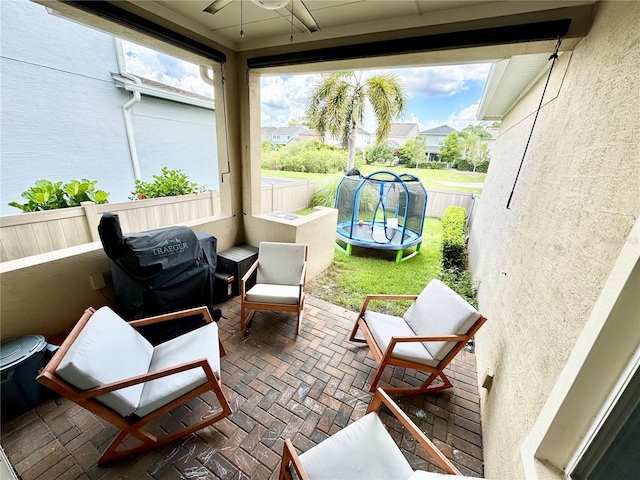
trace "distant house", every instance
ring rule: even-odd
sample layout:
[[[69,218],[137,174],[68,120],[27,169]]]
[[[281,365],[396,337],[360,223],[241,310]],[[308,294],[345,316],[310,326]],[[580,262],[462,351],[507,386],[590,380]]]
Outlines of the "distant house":
[[[312,139],[319,139],[319,135],[318,134],[315,130],[309,129],[303,129],[303,130],[299,132],[297,137],[294,141],[302,141]]]
[[[391,128],[387,141],[397,148],[403,146],[407,140],[415,139],[419,133],[419,128],[417,123],[392,123]]]
[[[441,161],[439,154],[440,149],[444,143],[444,139],[452,132],[461,133],[448,125],[442,125],[437,127],[420,132],[419,135],[425,138],[427,161]]]
[[[373,143],[375,142],[375,136],[368,132],[360,128],[355,132],[355,144],[356,148],[366,149]],[[325,141],[326,144],[338,147],[342,147],[342,143],[341,139],[337,139],[331,135],[327,134]]]
[[[306,129],[302,127],[279,127],[272,131],[270,136],[270,140],[273,145],[285,145],[289,143],[293,140],[297,140],[301,132],[305,131]]]
[[[267,127],[262,127],[261,130],[261,140],[264,141],[271,141],[271,134],[275,131],[277,127],[269,126]]]

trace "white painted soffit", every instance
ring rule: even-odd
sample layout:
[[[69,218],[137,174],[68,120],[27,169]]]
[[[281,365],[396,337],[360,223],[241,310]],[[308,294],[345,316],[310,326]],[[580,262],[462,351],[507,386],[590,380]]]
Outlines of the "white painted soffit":
[[[501,120],[505,114],[509,111],[519,97],[530,88],[539,77],[543,73],[550,67],[551,63],[548,52],[539,54],[519,55],[496,62],[492,65],[479,106],[477,116],[478,120],[492,121]]]

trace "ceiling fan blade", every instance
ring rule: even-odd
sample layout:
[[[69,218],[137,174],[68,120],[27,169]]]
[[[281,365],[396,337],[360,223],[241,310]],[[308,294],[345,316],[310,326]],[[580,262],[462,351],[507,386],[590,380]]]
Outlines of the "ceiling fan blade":
[[[295,0],[284,7],[291,15],[291,10],[293,7],[293,16],[301,25],[307,32],[315,32],[320,30],[320,26],[319,26],[306,6],[302,0]]]
[[[232,0],[214,0],[210,5],[203,10],[203,12],[208,12],[206,13],[214,14],[221,10],[234,1]]]

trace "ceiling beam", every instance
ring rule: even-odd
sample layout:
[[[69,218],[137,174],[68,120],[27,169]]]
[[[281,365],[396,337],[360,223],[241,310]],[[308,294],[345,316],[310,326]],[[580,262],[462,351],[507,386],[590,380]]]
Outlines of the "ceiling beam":
[[[252,57],[247,59],[247,68],[254,68],[277,67],[340,60],[344,60],[453,49],[479,47],[527,42],[550,40],[566,35],[572,19],[563,19],[462,31],[427,35],[323,48],[281,54]]]

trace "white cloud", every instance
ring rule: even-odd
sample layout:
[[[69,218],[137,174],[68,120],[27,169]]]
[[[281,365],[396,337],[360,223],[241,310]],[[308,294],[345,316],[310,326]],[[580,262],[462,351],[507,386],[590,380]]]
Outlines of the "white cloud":
[[[481,122],[476,118],[477,111],[479,106],[479,101],[476,103],[464,108],[458,112],[452,112],[448,119],[446,123],[457,130],[461,130],[467,126],[471,124],[476,124]]]
[[[214,95],[212,86],[203,81],[200,75],[199,66],[136,44],[122,40],[126,70],[131,74],[212,98]]]
[[[419,131],[422,131],[426,129],[425,125],[418,119],[414,112],[410,112],[408,118],[405,119],[405,122],[410,123],[418,123]]]
[[[305,112],[305,107],[308,96],[314,86],[320,79],[320,75],[316,74],[310,75],[300,75],[277,77],[263,77],[261,80],[261,120],[263,126],[282,126],[286,125],[289,119],[303,117]]]
[[[484,81],[487,77],[490,64],[473,64],[471,65],[458,65],[405,68],[386,70],[368,71],[369,74],[395,73],[404,83],[409,97],[422,95],[430,97],[451,96],[467,89],[469,81]],[[297,75],[277,77],[263,77],[261,84],[261,121],[263,126],[284,126],[290,119],[304,116],[306,101],[313,87],[322,77],[318,74],[311,75]],[[464,110],[459,113],[451,112],[450,122],[471,124],[476,118],[469,118],[469,112]],[[426,124],[419,121],[415,112],[411,112],[405,122],[418,122],[421,130],[441,125],[444,122],[428,120]],[[363,128],[373,133],[377,126],[371,109],[367,107]]]
[[[469,65],[456,65],[425,67],[420,67],[397,69],[391,71],[401,78],[407,90],[408,96],[423,95],[429,97],[450,96],[467,89],[466,82],[471,81],[484,81],[487,77],[490,68],[490,64],[473,64]]]

